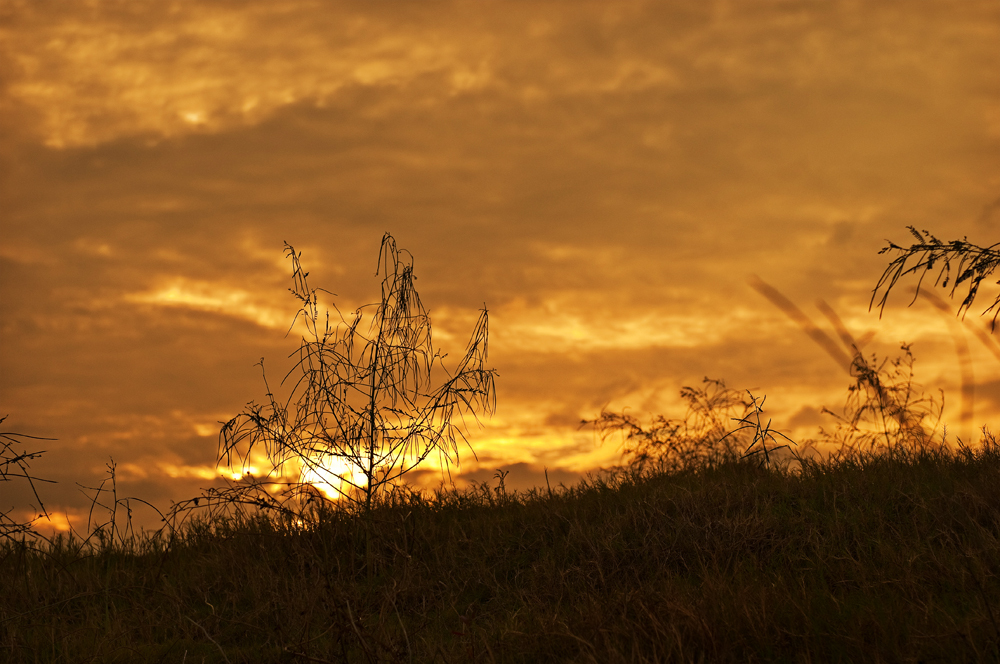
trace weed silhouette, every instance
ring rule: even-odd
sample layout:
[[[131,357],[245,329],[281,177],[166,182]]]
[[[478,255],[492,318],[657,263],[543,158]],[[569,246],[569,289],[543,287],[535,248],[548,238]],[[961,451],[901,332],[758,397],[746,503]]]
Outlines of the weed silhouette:
[[[16,520],[11,509],[0,511],[0,539],[20,540],[37,535],[33,528],[34,521],[41,517],[49,517],[35,485],[36,482],[54,482],[33,476],[30,471],[30,465],[33,460],[40,458],[44,451],[29,451],[24,446],[24,440],[53,440],[55,439],[35,436],[8,431],[0,431],[0,483],[19,479],[27,482],[37,503],[37,516],[29,521]],[[8,416],[0,417],[0,424],[4,423]]]
[[[878,302],[880,317],[884,309],[890,292],[901,278],[910,274],[920,273],[912,303],[920,292],[926,274],[938,268],[935,284],[946,288],[951,285],[950,296],[954,297],[956,290],[963,284],[967,284],[967,292],[958,309],[958,314],[964,317],[977,295],[982,281],[1000,267],[1000,243],[985,247],[974,245],[966,239],[943,242],[927,231],[919,232],[912,226],[907,227],[916,242],[905,248],[890,241],[879,253],[883,254],[892,251],[900,253],[889,264],[878,281],[871,298],[870,309]],[[990,328],[992,333],[996,328],[997,318],[1000,314],[1000,294],[983,313],[994,312]],[[908,265],[909,259],[916,259],[915,264]]]

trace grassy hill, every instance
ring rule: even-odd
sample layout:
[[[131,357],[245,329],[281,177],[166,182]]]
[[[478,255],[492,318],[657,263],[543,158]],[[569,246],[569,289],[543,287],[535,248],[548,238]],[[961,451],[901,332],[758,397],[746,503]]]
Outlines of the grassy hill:
[[[34,544],[9,541],[0,548],[0,659],[12,662],[501,662],[1000,661],[1000,447],[989,437],[982,448],[950,452],[945,448],[855,453],[790,469],[737,458],[716,459],[681,469],[622,470],[591,479],[577,487],[512,494],[497,486],[423,496],[398,493],[368,514],[321,509],[308,529],[276,516],[195,518],[158,536],[98,537],[86,544],[67,538]]]

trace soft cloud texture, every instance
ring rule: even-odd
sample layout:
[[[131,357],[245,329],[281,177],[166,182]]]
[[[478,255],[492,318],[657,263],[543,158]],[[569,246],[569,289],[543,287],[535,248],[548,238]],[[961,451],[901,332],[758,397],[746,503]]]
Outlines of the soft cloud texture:
[[[471,436],[480,460],[462,468],[481,480],[504,466],[526,487],[547,467],[564,479],[615,461],[616,451],[576,425],[607,407],[670,413],[680,387],[709,376],[764,393],[779,425],[806,436],[821,422],[818,406],[839,406],[849,378],[788,319],[746,284],[755,273],[823,322],[812,302],[825,299],[854,333],[877,332],[869,348],[885,356],[910,340],[918,358],[918,380],[948,392],[948,415],[957,416],[958,375],[948,320],[922,301],[908,309],[905,289],[895,294],[882,319],[867,310],[871,290],[888,259],[876,253],[887,237],[905,243],[906,224],[987,244],[997,240],[1000,151],[1000,11],[995,2],[860,3],[562,2],[258,3],[7,2],[0,7],[0,342],[0,410],[12,430],[59,438],[36,468],[61,483],[45,489],[51,504],[75,511],[87,504],[74,482],[94,486],[113,456],[125,491],[162,504],[195,494],[215,470],[217,424],[263,393],[257,361],[263,356],[270,375],[283,375],[296,338],[283,336],[295,313],[283,240],[300,249],[314,285],[330,289],[344,312],[375,299],[377,242],[388,229],[415,258],[417,285],[434,318],[437,342],[457,356],[483,303],[491,310],[491,357],[499,372],[499,411]],[[968,334],[976,362],[977,424],[996,418],[1000,375],[995,358]]]

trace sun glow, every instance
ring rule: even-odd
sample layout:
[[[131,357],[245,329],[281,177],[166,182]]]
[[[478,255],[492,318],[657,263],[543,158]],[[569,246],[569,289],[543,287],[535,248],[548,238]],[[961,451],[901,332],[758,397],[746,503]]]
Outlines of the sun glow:
[[[359,467],[340,457],[326,456],[320,460],[311,460],[304,464],[301,473],[301,481],[310,484],[320,491],[323,495],[332,500],[339,500],[343,498],[345,493],[349,494],[354,487],[361,488],[367,486],[367,480]]]
[[[328,498],[335,501],[362,490],[368,486],[368,480],[361,467],[342,457],[324,454],[323,457],[306,461],[297,461],[300,465],[299,481],[313,486]],[[411,476],[408,472],[403,474],[399,483],[408,484],[415,481],[419,486],[427,488],[437,484],[427,480],[431,475],[440,475],[441,479],[446,479],[448,469],[457,470],[458,464],[448,462],[443,456],[431,454],[422,462],[411,469],[416,472]],[[414,460],[406,459],[407,467]]]
[[[365,486],[367,482],[360,468],[341,458],[329,455],[306,459],[293,457],[276,463],[261,453],[254,452],[245,463],[220,466],[211,470],[211,477],[222,477],[235,482],[254,480],[261,481],[269,493],[279,494],[287,483],[300,483],[312,485],[326,497],[331,500],[338,500],[355,487],[360,488]],[[198,477],[209,477],[207,467],[190,468],[199,471]]]

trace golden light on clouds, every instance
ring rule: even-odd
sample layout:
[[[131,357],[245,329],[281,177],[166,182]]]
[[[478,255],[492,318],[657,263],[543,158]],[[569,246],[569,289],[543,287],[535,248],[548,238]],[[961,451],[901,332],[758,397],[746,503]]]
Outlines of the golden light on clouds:
[[[75,525],[80,525],[72,522],[69,514],[65,512],[57,512],[53,511],[46,515],[39,516],[32,524],[39,532],[65,533],[69,532]],[[22,518],[25,522],[34,516],[33,514],[25,514]],[[72,521],[79,521],[79,518]]]
[[[220,476],[220,472],[216,467],[202,466],[180,466],[168,463],[159,463],[157,469],[170,478],[195,478],[205,480],[214,480]],[[239,473],[234,479],[241,477],[243,473]],[[235,473],[230,474],[231,478]]]
[[[777,427],[806,438],[828,423],[820,409],[840,407],[850,378],[782,312],[746,284],[757,273],[836,339],[816,300],[829,303],[855,337],[875,333],[865,350],[894,358],[902,341],[913,343],[919,382],[946,395],[944,422],[957,421],[961,394],[974,394],[977,426],[1000,416],[1000,364],[974,308],[961,325],[900,289],[882,316],[868,310],[871,291],[889,257],[877,254],[887,239],[905,243],[908,225],[989,246],[1000,223],[1000,8],[994,0],[859,3],[545,0],[519,4],[486,0],[407,5],[290,0],[240,3],[9,0],[0,7],[0,409],[17,431],[55,438],[38,466],[39,476],[57,479],[49,500],[71,519],[86,505],[75,484],[99,485],[109,456],[118,462],[123,490],[165,506],[248,469],[217,465],[219,425],[264,396],[260,357],[276,392],[300,340],[284,241],[297,247],[325,306],[335,303],[346,317],[378,297],[377,250],[386,230],[414,257],[414,274],[447,367],[459,357],[481,307],[490,310],[490,363],[499,371],[497,412],[480,427],[470,421],[471,452],[451,472],[457,483],[489,480],[496,469],[514,468],[508,486],[544,485],[544,471],[564,482],[617,461],[617,446],[579,425],[606,407],[644,416],[684,414],[677,390],[710,377],[763,396]],[[964,385],[956,353],[956,329],[967,337],[975,390]],[[413,478],[423,486],[439,486],[444,465],[434,460]],[[270,470],[268,458],[254,458],[254,476]]]
[[[175,278],[166,285],[148,292],[130,293],[125,296],[126,301],[169,307],[184,307],[196,310],[222,314],[248,320],[265,328],[287,330],[290,324],[289,307],[281,308],[262,303],[258,295],[224,284],[192,281],[181,278]]]
[[[426,74],[447,73],[457,91],[481,88],[490,76],[484,62],[469,69],[471,41],[459,45],[440,38],[418,39],[414,31],[398,35],[377,34],[379,27],[361,16],[346,19],[338,13],[327,14],[318,25],[295,23],[296,10],[317,10],[315,3],[294,2],[279,6],[244,7],[190,3],[145,8],[153,12],[148,21],[136,21],[135,8],[119,3],[92,6],[88,20],[81,21],[69,15],[52,16],[26,5],[22,19],[29,29],[17,24],[0,31],[20,76],[8,85],[12,98],[34,109],[41,117],[44,144],[57,148],[90,145],[125,135],[149,134],[161,139],[194,131],[220,131],[235,126],[260,122],[282,107],[303,102],[321,105],[345,86],[398,86]]]
[[[537,352],[589,352],[604,349],[634,349],[664,347],[680,348],[701,346],[720,341],[729,335],[737,334],[740,328],[755,317],[749,310],[732,310],[717,318],[699,314],[671,314],[665,311],[647,312],[631,310],[611,311],[604,308],[576,313],[561,311],[557,302],[549,302],[533,309],[515,305],[500,310],[495,317],[501,330],[495,334],[496,343],[512,350],[531,350]]]

